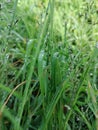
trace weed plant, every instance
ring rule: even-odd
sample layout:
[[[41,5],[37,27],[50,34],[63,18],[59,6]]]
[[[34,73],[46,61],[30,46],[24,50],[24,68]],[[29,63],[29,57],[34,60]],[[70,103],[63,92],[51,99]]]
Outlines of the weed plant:
[[[0,5],[0,130],[98,130],[98,42],[98,4],[97,0],[78,0],[72,0],[32,0],[1,0]]]

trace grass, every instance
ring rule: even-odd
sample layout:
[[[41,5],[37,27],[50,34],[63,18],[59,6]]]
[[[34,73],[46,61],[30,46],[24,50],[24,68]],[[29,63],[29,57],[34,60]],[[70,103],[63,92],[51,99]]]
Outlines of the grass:
[[[98,39],[97,35],[98,29],[97,23],[98,9],[97,11],[98,3],[96,0],[89,1],[77,0],[72,1],[48,0],[25,1],[13,0],[11,1],[1,0],[0,5],[0,15],[1,13],[0,22],[0,83],[0,130],[98,130],[98,47],[97,43]]]

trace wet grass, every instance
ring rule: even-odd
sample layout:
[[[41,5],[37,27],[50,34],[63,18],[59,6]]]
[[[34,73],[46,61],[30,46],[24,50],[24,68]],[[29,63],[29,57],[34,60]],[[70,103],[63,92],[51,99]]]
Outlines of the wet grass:
[[[25,0],[17,1],[19,0],[11,1],[2,0],[0,4],[0,72],[0,130],[98,130],[98,42],[98,28],[97,24],[98,18],[98,11],[97,9],[98,5],[97,1],[87,1],[79,0],[70,1],[48,0],[40,1],[38,0],[33,2]]]

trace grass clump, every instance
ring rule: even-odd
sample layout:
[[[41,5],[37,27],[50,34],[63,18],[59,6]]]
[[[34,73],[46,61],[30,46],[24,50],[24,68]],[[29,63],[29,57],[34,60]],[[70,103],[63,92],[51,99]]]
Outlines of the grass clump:
[[[97,130],[98,128],[98,84],[98,58],[97,31],[98,31],[97,24],[97,17],[98,13],[97,8],[97,1],[85,1],[81,0],[69,1],[52,0],[36,1],[20,0],[10,1],[2,0],[0,4],[1,5],[0,14],[1,12],[0,31],[0,74],[1,72],[0,81],[0,129],[3,130],[59,130]]]

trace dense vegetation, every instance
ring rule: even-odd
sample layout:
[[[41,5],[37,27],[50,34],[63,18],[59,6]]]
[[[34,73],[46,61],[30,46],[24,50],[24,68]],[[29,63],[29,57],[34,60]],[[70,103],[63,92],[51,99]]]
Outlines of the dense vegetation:
[[[1,0],[0,3],[0,130],[98,130],[98,4],[97,0],[38,0]]]

